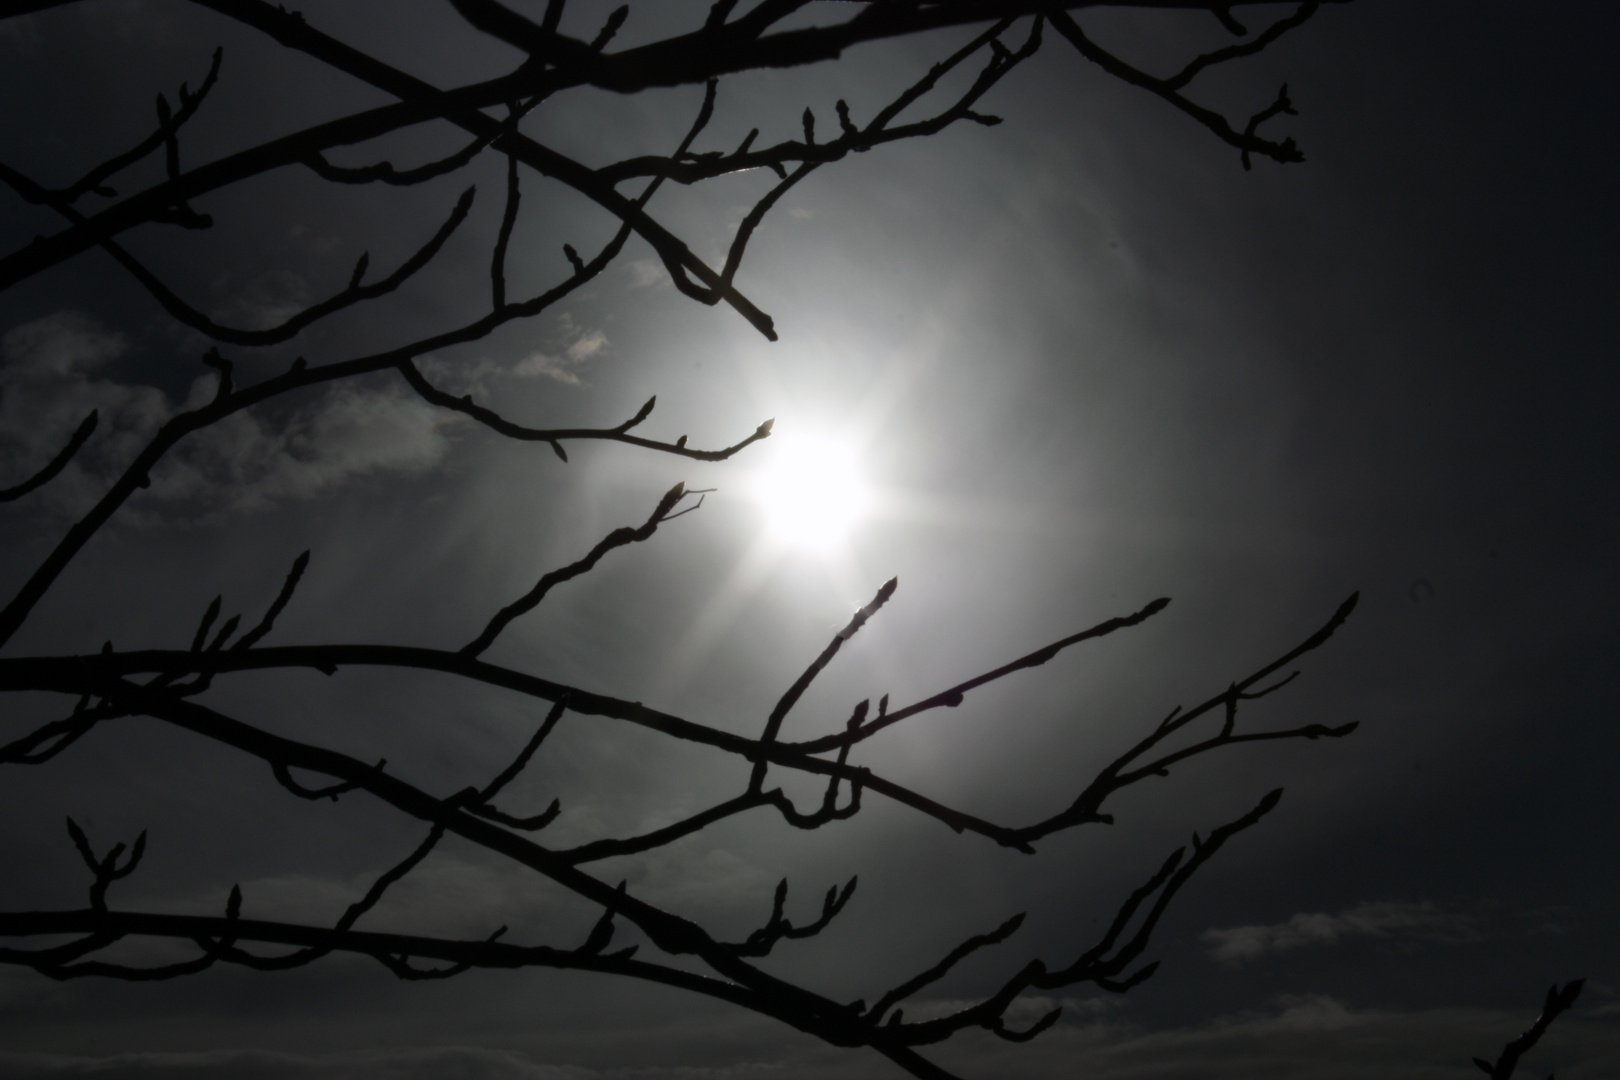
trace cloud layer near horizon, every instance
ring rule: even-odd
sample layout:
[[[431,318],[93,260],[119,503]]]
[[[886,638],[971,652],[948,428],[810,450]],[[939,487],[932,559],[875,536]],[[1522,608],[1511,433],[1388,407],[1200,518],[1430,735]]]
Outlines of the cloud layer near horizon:
[[[1264,1010],[1217,1018],[1201,1026],[1146,1033],[1107,1020],[1062,1024],[1040,1042],[1015,1049],[981,1039],[949,1056],[967,1075],[1063,1079],[1081,1074],[1101,1080],[1362,1080],[1369,1075],[1401,1080],[1459,1080],[1473,1070],[1471,1056],[1494,1057],[1527,1020],[1525,1016],[1487,1010],[1441,1010],[1419,1013],[1358,1011],[1328,997],[1279,999]],[[776,1056],[758,1045],[731,1063],[612,1066],[546,1063],[543,1053],[452,1045],[366,1051],[319,1056],[249,1050],[178,1053],[133,1053],[100,1057],[0,1052],[0,1068],[10,1080],[154,1080],[159,1077],[181,1080],[780,1080],[881,1080],[895,1073],[880,1062],[799,1045],[791,1056]],[[1620,1060],[1620,1026],[1587,1020],[1567,1023],[1525,1060],[1529,1071],[1567,1074],[1570,1063]],[[1593,1077],[1611,1075],[1587,1068],[1576,1074]]]

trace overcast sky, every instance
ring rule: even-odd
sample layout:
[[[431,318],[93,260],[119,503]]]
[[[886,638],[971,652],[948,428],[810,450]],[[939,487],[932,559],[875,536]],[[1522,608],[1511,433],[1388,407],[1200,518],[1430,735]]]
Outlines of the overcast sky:
[[[1019,824],[1051,813],[1171,709],[1214,695],[1309,635],[1355,590],[1361,606],[1294,684],[1244,712],[1253,728],[1360,722],[1351,738],[1232,749],[1116,797],[1116,823],[1053,837],[1025,856],[870,797],[857,818],[806,834],[760,812],[599,873],[733,938],[763,921],[780,876],[802,921],[828,886],[860,874],[856,898],[823,937],[781,947],[767,966],[837,998],[870,998],[1020,910],[1024,929],[927,991],[919,1012],[985,993],[1034,956],[1066,964],[1168,852],[1285,787],[1279,810],[1231,843],[1178,897],[1148,952],[1159,974],[1124,997],[1075,987],[1059,1026],[1026,1046],[964,1036],[933,1054],[966,1077],[1465,1077],[1531,1020],[1549,983],[1588,978],[1582,999],[1529,1060],[1529,1076],[1620,1077],[1616,683],[1620,463],[1615,426],[1615,14],[1605,5],[1366,0],[1327,8],[1273,49],[1193,88],[1245,117],[1286,83],[1300,112],[1267,129],[1298,138],[1308,162],[1254,167],[1182,114],[1090,67],[1056,34],[982,104],[1002,126],[965,125],[825,167],[786,196],[757,235],[737,284],[774,319],[781,341],[680,295],[639,240],[591,286],[535,319],[424,362],[436,379],[532,424],[611,426],[658,394],[645,435],[721,447],[774,417],[775,436],[718,465],[607,443],[572,443],[566,466],[546,446],[506,443],[377,376],[252,412],[189,441],[83,553],[4,655],[184,646],[209,598],[256,618],[300,550],[313,550],[309,575],[271,641],[463,645],[494,611],[617,526],[640,522],[672,482],[717,489],[701,508],[556,591],[490,649],[490,660],[753,736],[782,690],[889,576],[900,588],[788,719],[787,739],[831,732],[863,696],[906,704],[1156,597],[1174,600],[1161,616],[890,730],[851,759],[977,814]],[[64,982],[0,968],[0,1073],[11,1076],[511,1079],[900,1076],[874,1052],[836,1050],[725,1005],[586,974],[475,972],[441,983],[400,983],[370,960],[337,958],[284,975],[221,969],[175,983]],[[365,797],[296,805],[260,764],[150,721],[121,721],[42,768],[5,767],[0,800],[0,908],[81,907],[86,876],[60,824],[72,814],[100,849],[149,829],[148,861],[111,896],[128,909],[215,912],[237,882],[250,916],[329,923],[420,835]],[[231,349],[242,382],[407,341],[480,310],[504,166],[486,154],[468,172],[413,189],[327,188],[307,173],[280,171],[197,201],[218,223],[206,233],[145,225],[127,240],[177,291],[224,322],[261,324],[341,288],[360,251],[389,269],[430,235],[468,182],[480,185],[473,215],[428,271],[394,298],[267,349]],[[198,82],[223,44],[221,82],[181,142],[187,167],[385,99],[181,0],[89,0],[0,23],[0,161],[60,184],[149,130],[153,94]],[[38,467],[93,406],[103,427],[62,478],[0,512],[0,589],[9,594],[164,417],[212,389],[201,337],[175,325],[109,258],[92,252],[0,294],[0,486]],[[540,721],[536,703],[438,678],[342,671],[221,678],[205,701],[264,726],[370,758],[440,794],[489,777]],[[512,792],[519,812],[562,800],[546,844],[645,830],[737,792],[747,776],[736,763],[600,720],[569,716]],[[838,64],[728,79],[698,151],[797,137],[807,104],[829,131],[841,97],[858,123],[972,31],[854,49]],[[505,865],[447,841],[366,925],[572,945],[598,913]],[[304,2],[310,23],[445,87],[491,76],[519,56],[459,23],[446,3]],[[628,99],[589,91],[547,101],[524,130],[591,165],[672,147],[702,97],[689,88]],[[807,441],[847,461],[866,508],[835,544],[784,539],[758,493],[778,458]],[[613,230],[584,200],[530,174],[511,256],[514,294],[544,289]],[[661,192],[651,208],[713,266],[769,174]],[[1160,65],[1227,40],[1213,18],[1098,13],[1081,21],[1122,52]],[[459,144],[439,128],[346,152],[341,161],[414,163]],[[706,4],[633,5],[627,43],[699,21]],[[0,203],[0,250],[61,226],[9,194]],[[60,710],[43,696],[5,703],[0,739]],[[609,5],[577,4],[573,32],[588,38]],[[158,178],[160,161],[117,182],[124,194]]]

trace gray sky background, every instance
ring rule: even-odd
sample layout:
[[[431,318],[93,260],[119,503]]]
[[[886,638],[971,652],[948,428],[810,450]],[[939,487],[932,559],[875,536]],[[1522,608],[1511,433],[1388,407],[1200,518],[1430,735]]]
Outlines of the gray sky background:
[[[1361,721],[1351,738],[1227,752],[1116,798],[1117,824],[1054,837],[1023,857],[870,798],[856,819],[804,834],[760,814],[600,872],[733,936],[761,922],[784,873],[799,917],[854,872],[861,889],[831,930],[769,962],[832,996],[871,997],[1021,909],[1026,927],[929,991],[936,1007],[982,993],[1033,956],[1066,963],[1170,850],[1285,786],[1279,811],[1226,848],[1178,898],[1148,954],[1161,971],[1123,999],[1079,988],[1057,1028],[1025,1047],[964,1036],[935,1056],[970,1077],[1463,1077],[1531,1020],[1548,983],[1587,976],[1587,991],[1528,1066],[1570,1080],[1620,1076],[1620,931],[1616,927],[1616,496],[1614,16],[1604,5],[1365,1],[1329,8],[1270,52],[1209,80],[1205,98],[1245,115],[1286,80],[1302,115],[1279,122],[1311,160],[1243,172],[1233,151],[1161,102],[1092,70],[1056,35],[984,103],[1007,122],[889,147],[823,169],[788,195],[756,237],[738,284],[777,321],[772,345],[731,312],[681,298],[637,241],[594,285],[537,319],[432,358],[434,376],[528,423],[616,424],[657,393],[648,435],[724,446],[773,416],[780,436],[715,466],[604,444],[570,445],[570,464],[434,412],[382,377],[277,405],[193,440],[77,561],[7,655],[184,645],[209,598],[256,617],[301,549],[314,561],[273,640],[462,645],[494,610],[616,526],[640,521],[672,482],[720,489],[696,512],[561,589],[504,634],[489,659],[747,734],[834,631],[892,574],[901,587],[788,720],[792,739],[831,730],[861,697],[911,701],[1160,595],[1175,599],[1165,614],[865,743],[854,758],[950,804],[1014,822],[1050,813],[1173,706],[1198,702],[1293,646],[1358,589],[1361,607],[1294,685],[1249,709],[1253,727]],[[475,972],[442,984],[400,984],[373,963],[339,958],[283,976],[226,970],[148,987],[0,971],[0,1074],[19,1077],[490,1078],[899,1076],[876,1054],[836,1051],[725,1006],[588,975]],[[85,877],[60,824],[71,813],[102,847],[150,829],[148,861],[111,895],[130,909],[216,911],[240,881],[248,914],[326,921],[418,841],[416,828],[359,799],[295,806],[262,767],[148,722],[121,721],[42,769],[7,768],[0,791],[0,903],[7,910],[81,905]],[[188,164],[382,100],[208,12],[171,0],[88,0],[0,25],[0,155],[41,181],[64,182],[147,130],[153,93],[201,78],[214,45],[226,46],[220,85],[181,143]],[[209,385],[197,335],[180,330],[109,260],[93,252],[0,295],[0,484],[38,465],[93,405],[109,424],[52,487],[0,510],[0,588],[14,588],[157,420]],[[339,289],[359,252],[390,268],[434,230],[468,178],[404,190],[332,189],[288,171],[198,200],[219,224],[204,234],[144,227],[129,242],[178,292],[224,319],[247,324]],[[226,712],[363,756],[447,793],[497,770],[540,719],[534,704],[442,679],[347,671],[222,679],[207,699]],[[571,715],[513,793],[514,804],[563,803],[556,843],[643,829],[738,791],[740,768],[685,746]],[[229,350],[245,380],[406,340],[484,305],[503,168],[481,159],[474,216],[427,272],[380,311],[332,319],[281,348]],[[795,137],[806,104],[827,127],[842,96],[859,122],[965,35],[855,49],[838,65],[730,78],[698,150]],[[598,913],[447,842],[367,924],[570,944]],[[770,548],[750,484],[790,434],[841,439],[873,489],[873,508],[835,558]],[[458,24],[447,4],[305,3],[311,23],[444,86],[488,76],[516,54]],[[674,144],[701,98],[691,89],[627,99],[592,92],[547,103],[524,130],[593,165]],[[612,228],[579,199],[529,176],[512,259],[519,296],[563,275],[563,241],[589,252]],[[652,208],[712,264],[765,180],[747,175],[658,195]],[[1166,60],[1223,40],[1213,19],[1101,13],[1084,22],[1128,55]],[[355,150],[344,162],[420,160],[457,142],[439,129]],[[5,251],[58,224],[10,198],[0,216]],[[626,41],[693,20],[687,4],[635,5]],[[60,708],[42,699],[6,703],[3,738]],[[608,5],[577,4],[582,35]]]

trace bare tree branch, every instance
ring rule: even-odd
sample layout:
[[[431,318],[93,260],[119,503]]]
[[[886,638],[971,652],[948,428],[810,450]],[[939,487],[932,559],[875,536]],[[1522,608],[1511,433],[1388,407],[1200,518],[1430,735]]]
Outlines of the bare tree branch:
[[[1554,1020],[1573,1005],[1584,985],[1585,979],[1576,979],[1560,988],[1556,983],[1547,991],[1542,1012],[1529,1029],[1506,1045],[1494,1063],[1480,1058],[1473,1059],[1474,1063],[1493,1080],[1510,1080],[1522,1056],[1535,1046]]]
[[[645,541],[655,533],[659,525],[673,516],[673,508],[689,494],[683,483],[677,483],[660,500],[647,520],[639,527],[628,526],[613,530],[582,559],[544,575],[528,593],[504,607],[493,617],[479,635],[460,650],[464,656],[476,657],[490,646],[503,629],[513,620],[536,607],[553,586],[577,577],[591,570],[608,551],[629,544]]]
[[[88,440],[97,426],[99,410],[92,410],[80,424],[61,451],[49,462],[31,477],[18,485],[0,490],[0,502],[13,501],[38,489],[60,474]]]
[[[504,73],[446,90],[313,27],[303,15],[259,0],[198,0],[194,2],[395,100],[229,153],[186,169],[179,140],[218,80],[219,51],[198,91],[157,98],[157,127],[61,189],[31,179],[32,166],[0,164],[0,179],[23,201],[55,210],[68,226],[0,259],[0,291],[96,246],[108,252],[178,324],[242,349],[276,346],[338,311],[363,310],[376,319],[377,339],[341,358],[299,359],[266,378],[259,358],[206,351],[201,361],[218,375],[211,399],[175,411],[125,460],[95,502],[57,539],[0,613],[0,646],[10,641],[82,551],[186,440],[246,411],[363,376],[396,374],[423,403],[466,416],[503,438],[545,444],[566,463],[568,441],[615,442],[704,462],[722,462],[773,433],[770,419],[734,445],[709,451],[638,435],[657,398],[615,427],[538,428],[520,424],[490,391],[454,396],[433,383],[423,358],[487,339],[596,283],[635,237],[648,244],[682,294],[706,305],[728,304],[771,340],[776,326],[735,284],[752,241],[785,194],[830,164],[904,140],[931,137],[958,123],[997,125],[983,101],[1040,48],[1048,21],[1102,71],[1161,96],[1250,158],[1300,159],[1293,141],[1271,142],[1256,132],[1293,106],[1286,92],[1240,125],[1182,93],[1204,71],[1261,54],[1317,11],[1304,2],[1251,36],[1226,4],[1177,0],[1126,0],[1109,6],[1208,13],[1243,41],[1187,59],[1169,78],[1153,77],[1086,38],[1070,11],[1102,4],[1045,0],[929,0],[811,5],[802,0],[714,1],[682,33],[618,48],[630,11],[621,6],[578,38],[564,32],[565,0],[523,14],[499,0],[451,0],[470,30],[514,45],[524,57]],[[107,892],[141,865],[146,836],[100,853],[71,818],[68,836],[91,875],[87,909],[0,913],[0,936],[61,938],[36,947],[0,947],[0,960],[58,979],[170,980],[226,963],[265,972],[298,968],[340,951],[369,956],[400,980],[448,979],[478,968],[554,967],[647,980],[728,1001],[842,1047],[870,1047],[915,1077],[950,1077],[916,1050],[975,1026],[1017,1043],[1051,1029],[1059,1009],[1021,1027],[1006,1019],[1018,997],[1085,983],[1122,994],[1155,972],[1141,961],[1169,904],[1200,866],[1275,807],[1281,791],[1168,858],[1123,900],[1104,935],[1065,967],[1032,959],[947,1017],[909,1023],[900,1006],[1016,932],[1021,915],[943,952],[939,961],[864,1003],[843,1003],[759,967],[783,942],[814,940],[851,907],[856,881],[828,889],[813,920],[792,922],[783,878],[762,923],[736,939],[586,871],[590,862],[657,851],[756,809],[777,825],[809,831],[856,818],[868,792],[1022,853],[1053,832],[1114,820],[1101,809],[1111,794],[1207,752],[1248,742],[1345,736],[1355,724],[1238,731],[1239,706],[1287,685],[1283,669],[1327,640],[1350,613],[1354,597],[1314,636],[1187,712],[1175,711],[1099,772],[1069,806],[1032,824],[1003,823],[939,801],[850,758],[866,740],[923,711],[961,705],[973,690],[1049,660],[1071,646],[1141,624],[1164,608],[1166,599],[1093,626],[891,713],[887,696],[853,705],[840,731],[796,743],[782,740],[784,722],[847,642],[896,592],[888,580],[764,712],[755,739],[711,718],[693,719],[480,659],[509,624],[618,548],[647,541],[706,491],[676,484],[642,523],[612,530],[578,560],[544,574],[459,650],[373,643],[263,646],[300,585],[310,553],[299,554],[261,618],[248,628],[215,597],[177,648],[0,658],[0,692],[58,693],[74,704],[0,746],[0,765],[49,766],[103,724],[158,721],[256,759],[287,794],[316,802],[368,797],[413,821],[419,842],[389,863],[329,927],[243,918],[243,890],[233,886],[220,916],[112,911]],[[344,288],[267,329],[226,327],[182,299],[124,247],[123,233],[145,224],[210,227],[205,198],[288,166],[307,170],[332,193],[371,183],[374,196],[472,170],[486,150],[504,165],[504,198],[490,228],[488,309],[450,315],[416,339],[399,343],[387,314],[472,214],[471,186],[428,240],[387,276],[368,283],[369,255],[361,255]],[[399,768],[295,739],[221,711],[204,693],[240,673],[361,667],[434,672],[548,703],[543,718],[483,784],[435,793]],[[572,723],[627,723],[749,766],[735,794],[706,794],[697,811],[650,817],[627,835],[589,834],[552,845],[541,832],[561,815],[561,795],[532,815],[496,803],[533,762],[567,713]],[[474,939],[366,932],[356,927],[449,836],[562,888],[595,915],[584,941],[566,947],[506,942],[506,926]],[[762,142],[757,128],[730,151],[701,148],[728,74],[831,61],[858,44],[968,27],[887,102],[790,107],[791,138]],[[702,84],[702,100],[680,137],[597,168],[545,144],[538,121],[583,87],[620,93]],[[612,234],[588,257],[562,242],[566,268],[528,296],[514,296],[508,276],[526,217],[556,186],[584,197]],[[774,172],[726,240],[680,236],[647,209],[668,180],[688,186],[754,168]],[[453,150],[423,164],[397,166],[369,143],[400,131],[458,129]],[[188,942],[195,951],[171,962],[139,966],[106,951],[124,941],[161,938]],[[13,500],[58,476],[94,431],[94,412],[47,466],[0,497]],[[106,182],[162,148],[162,179],[121,199]],[[765,783],[772,766],[825,782],[808,801]],[[64,5],[72,0],[15,0],[0,18]],[[79,205],[90,194],[117,201],[92,212]],[[621,930],[646,939],[614,948]],[[693,251],[726,252],[716,267]],[[159,230],[163,244],[185,242],[174,230]],[[647,947],[677,962],[638,958]]]

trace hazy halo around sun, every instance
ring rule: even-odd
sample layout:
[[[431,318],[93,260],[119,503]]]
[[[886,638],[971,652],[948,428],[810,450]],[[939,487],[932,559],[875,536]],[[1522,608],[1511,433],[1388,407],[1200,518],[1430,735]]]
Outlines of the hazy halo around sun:
[[[754,475],[752,495],[763,512],[766,531],[779,545],[828,553],[840,547],[867,510],[868,497],[854,449],[848,442],[829,437],[778,431],[768,442],[769,457]]]

